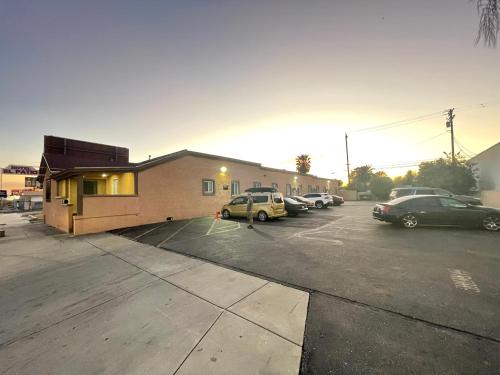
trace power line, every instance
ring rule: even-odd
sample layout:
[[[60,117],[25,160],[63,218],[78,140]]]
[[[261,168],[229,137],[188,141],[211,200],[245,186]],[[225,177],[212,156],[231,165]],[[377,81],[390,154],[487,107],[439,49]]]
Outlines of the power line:
[[[352,131],[351,133],[363,133],[376,131],[380,131],[406,125],[409,125],[418,122],[432,119],[444,116],[445,111],[438,111],[440,112],[435,112],[415,117],[397,121],[387,123],[374,126]]]

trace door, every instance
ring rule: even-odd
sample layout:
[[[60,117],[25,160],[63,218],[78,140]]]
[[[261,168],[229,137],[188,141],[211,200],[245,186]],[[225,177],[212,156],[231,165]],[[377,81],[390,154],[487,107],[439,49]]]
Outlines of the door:
[[[457,200],[453,198],[439,198],[440,202],[446,209],[447,215],[447,219],[451,225],[469,226],[473,226],[478,224],[481,220],[482,212],[471,207],[467,204]]]
[[[423,224],[436,225],[446,225],[448,220],[448,214],[447,210],[440,202],[438,198],[432,197],[427,197],[423,198],[413,200],[418,203],[418,208],[416,211],[419,215]]]
[[[247,197],[240,197],[236,198],[231,202],[230,207],[231,215],[236,216],[246,216]]]

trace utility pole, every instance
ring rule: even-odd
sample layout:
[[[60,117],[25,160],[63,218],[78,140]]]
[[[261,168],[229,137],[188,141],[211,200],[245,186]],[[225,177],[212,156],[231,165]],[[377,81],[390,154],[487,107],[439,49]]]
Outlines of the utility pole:
[[[348,186],[350,183],[350,166],[349,161],[348,144],[348,136],[346,132],[345,135],[345,142],[346,154],[346,158],[347,164],[346,162],[347,167],[348,179]]]
[[[450,128],[451,132],[451,143],[452,157],[452,161],[454,165],[456,160],[455,161],[454,141],[454,133],[453,120],[455,117],[454,113],[453,115],[454,108],[448,110],[448,116],[446,124],[447,129],[448,128]]]

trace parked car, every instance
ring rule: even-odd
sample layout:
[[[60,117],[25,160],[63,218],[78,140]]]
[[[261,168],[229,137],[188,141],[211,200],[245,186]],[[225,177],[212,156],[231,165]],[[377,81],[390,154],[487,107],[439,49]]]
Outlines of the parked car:
[[[303,197],[311,200],[314,201],[315,207],[319,209],[328,207],[329,206],[333,206],[333,200],[331,196],[329,194],[325,193],[311,193],[303,195]]]
[[[251,194],[253,201],[253,216],[260,221],[265,221],[269,219],[286,216],[285,206],[283,197],[280,192],[256,192]],[[223,218],[227,219],[231,217],[246,217],[247,213],[246,209],[248,200],[248,195],[241,195],[234,198],[227,204],[222,207],[221,212]]]
[[[398,188],[392,189],[389,197],[392,199],[410,195],[438,195],[443,196],[452,197],[466,203],[474,205],[482,205],[480,198],[464,195],[456,195],[444,189],[439,188],[421,187],[404,187],[402,188]]]
[[[340,196],[334,195],[332,195],[333,201],[333,205],[336,206],[341,206],[339,205],[344,204],[344,198]]]
[[[287,210],[288,216],[296,216],[300,213],[307,213],[308,209],[305,203],[302,203],[288,197],[284,197],[285,208],[286,212]]]
[[[377,204],[374,208],[372,214],[374,219],[392,223],[396,223],[410,229],[422,225],[446,225],[472,227],[482,227],[487,230],[492,231],[498,231],[500,228],[500,210],[498,209],[468,204],[459,200],[447,196],[425,195],[411,195],[397,198],[387,203]]]
[[[370,190],[363,192],[359,192],[358,195],[358,199],[361,200],[372,200],[373,198],[373,196]]]
[[[299,196],[292,196],[289,198],[291,198],[299,202],[304,203],[305,203],[308,208],[313,208],[315,207],[315,203],[313,200]]]

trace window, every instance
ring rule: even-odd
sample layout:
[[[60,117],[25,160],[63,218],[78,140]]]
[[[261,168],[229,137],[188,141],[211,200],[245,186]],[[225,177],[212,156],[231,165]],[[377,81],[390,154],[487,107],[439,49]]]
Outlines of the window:
[[[240,194],[240,185],[239,181],[231,181],[231,196],[238,195]]]
[[[273,197],[274,202],[277,203],[283,203],[283,199],[281,195],[282,194],[274,194]]]
[[[293,193],[292,192],[291,184],[286,184],[286,195],[289,196]]]
[[[256,203],[267,203],[268,201],[268,196],[266,195],[259,195],[255,196],[252,196],[253,202]]]
[[[312,190],[312,186],[310,185],[308,185],[308,193],[312,193],[313,191]]]
[[[451,198],[439,198],[439,199],[441,203],[444,207],[463,208],[467,208],[467,204]]]
[[[237,197],[239,198],[235,198],[231,203],[231,205],[233,205],[246,204],[247,202],[247,197]]]
[[[256,181],[254,182],[253,183],[253,187],[256,188],[260,188],[261,186],[261,182]]]
[[[412,190],[410,189],[399,189],[398,191],[397,189],[396,197],[401,197],[405,196],[410,195]]]
[[[319,185],[316,185],[316,187],[315,192],[318,193],[320,192],[320,188]]]
[[[417,189],[416,191],[416,195],[435,195],[434,190],[430,189]]]
[[[270,184],[272,185],[272,187],[278,190],[278,185],[279,184],[275,183]]]
[[[203,179],[202,182],[202,195],[207,195],[205,196],[211,195],[215,195],[215,181],[211,179]]]
[[[303,191],[302,186],[303,185],[299,185],[297,191],[298,191],[298,195],[301,195]]]
[[[97,181],[95,180],[85,180],[87,181],[83,181],[83,194],[86,195],[96,195],[97,193]]]
[[[36,187],[37,185],[37,178],[35,177],[25,177],[25,187]]]
[[[51,200],[51,180],[49,179],[47,179],[45,183],[45,200],[46,202],[50,202]]]
[[[442,189],[436,189],[435,192],[435,194],[439,195],[448,196],[452,196],[452,195],[449,191]]]
[[[118,194],[118,179],[116,178],[115,177],[112,181],[112,193],[113,195]]]

